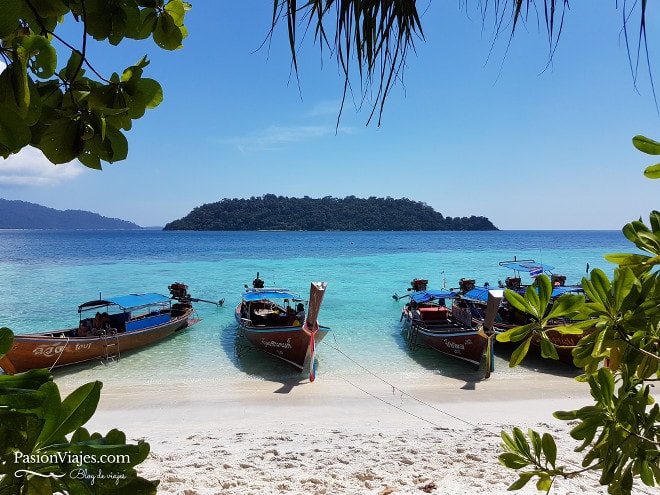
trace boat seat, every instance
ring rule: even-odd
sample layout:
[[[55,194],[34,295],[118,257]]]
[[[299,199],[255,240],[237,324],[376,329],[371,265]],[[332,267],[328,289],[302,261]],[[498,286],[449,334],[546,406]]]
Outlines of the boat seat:
[[[447,320],[449,316],[449,309],[444,307],[431,308],[427,307],[423,307],[419,309],[422,321],[430,321]]]

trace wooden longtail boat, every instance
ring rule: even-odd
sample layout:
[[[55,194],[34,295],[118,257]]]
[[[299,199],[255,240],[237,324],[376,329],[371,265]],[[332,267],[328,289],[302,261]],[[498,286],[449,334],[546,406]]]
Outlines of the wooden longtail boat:
[[[315,347],[331,329],[318,323],[318,315],[327,284],[326,282],[311,282],[309,299],[305,299],[285,288],[264,288],[258,273],[252,288],[246,288],[235,311],[235,318],[238,324],[237,340],[237,348],[241,348],[246,340],[250,346],[289,363],[302,371],[308,361],[310,369],[310,382],[315,379]]]
[[[485,356],[487,360],[487,377],[493,370],[492,350],[493,340],[492,322],[502,296],[502,290],[493,290],[490,298],[491,318],[480,322],[474,319],[469,310],[458,305],[458,293],[447,289],[427,290],[427,279],[416,279],[411,282],[412,290],[409,294],[400,297],[395,294],[394,298],[398,300],[404,297],[409,297],[409,301],[403,306],[400,320],[403,321],[403,329],[409,348],[413,351],[422,347],[428,347],[447,355],[470,363],[478,368]]]
[[[524,283],[521,279],[521,273],[528,273],[532,280],[543,273],[549,277],[553,285],[553,289],[550,301],[550,306],[559,297],[564,294],[585,294],[581,285],[565,285],[566,277],[552,273],[553,266],[540,263],[532,259],[519,260],[515,260],[499,262],[500,266],[514,270],[514,276],[506,278],[504,283],[499,282],[499,287],[509,289],[519,293],[523,295],[531,283]],[[564,334],[554,329],[569,325],[573,321],[563,318],[550,321],[550,326],[546,328],[546,336],[555,346],[560,360],[569,364],[573,364],[572,351],[583,337],[594,330],[588,329],[578,334]],[[464,279],[459,280],[459,287],[458,291],[463,304],[470,309],[475,319],[482,320],[485,316],[485,308],[488,292],[491,288],[487,286],[476,286],[474,279]],[[513,328],[530,323],[529,316],[516,309],[503,299],[495,317],[494,326],[495,333],[502,333]],[[540,336],[535,336],[530,343],[535,352],[540,353],[541,341]]]
[[[152,344],[194,324],[199,320],[193,318],[194,312],[185,284],[175,283],[169,287],[172,298],[157,293],[132,294],[94,300],[81,304],[78,308],[80,322],[78,327],[60,330],[15,335],[12,348],[0,361],[0,367],[7,373],[17,373],[36,368],[53,368],[96,359],[107,360],[118,359],[123,352]],[[173,297],[177,302],[172,304]]]

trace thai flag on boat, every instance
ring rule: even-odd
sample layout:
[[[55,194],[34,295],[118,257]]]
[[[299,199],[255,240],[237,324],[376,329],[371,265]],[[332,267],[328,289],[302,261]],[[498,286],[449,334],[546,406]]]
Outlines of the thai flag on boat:
[[[531,278],[536,278],[542,274],[544,272],[543,271],[542,267],[535,267],[531,269],[529,273]]]

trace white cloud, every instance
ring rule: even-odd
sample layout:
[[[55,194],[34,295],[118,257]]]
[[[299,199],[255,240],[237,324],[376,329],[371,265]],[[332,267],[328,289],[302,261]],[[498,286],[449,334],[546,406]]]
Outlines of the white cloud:
[[[242,151],[259,151],[275,149],[283,145],[297,142],[301,142],[319,138],[330,134],[335,131],[327,127],[321,126],[298,126],[290,127],[272,126],[262,131],[252,135],[230,139],[226,141],[235,145]]]
[[[73,161],[65,164],[55,165],[48,161],[38,149],[31,147],[26,147],[18,153],[11,155],[5,159],[0,159],[0,185],[13,186],[52,186],[73,179],[83,173],[85,169],[79,162]]]
[[[312,107],[310,111],[309,116],[313,117],[324,116],[338,116],[341,108],[341,100],[324,100],[318,102]]]
[[[348,128],[339,128],[338,130],[333,127],[325,126],[291,126],[287,127],[279,126],[271,126],[263,131],[246,136],[226,139],[222,141],[228,143],[235,145],[241,152],[256,151],[265,151],[279,148],[287,144],[294,143],[304,142],[334,135],[337,133],[352,133],[354,129]]]

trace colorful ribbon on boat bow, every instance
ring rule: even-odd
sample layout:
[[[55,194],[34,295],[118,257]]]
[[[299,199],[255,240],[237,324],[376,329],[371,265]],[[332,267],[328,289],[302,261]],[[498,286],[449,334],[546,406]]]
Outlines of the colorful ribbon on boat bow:
[[[315,363],[315,336],[318,331],[319,326],[318,322],[314,322],[311,330],[307,325],[307,321],[305,321],[301,329],[310,336],[309,348],[310,362],[310,382],[313,382],[315,379],[316,364]]]
[[[487,339],[487,343],[485,353],[486,363],[486,371],[485,378],[489,378],[490,374],[494,371],[494,349],[495,333],[492,331],[486,333],[482,325],[478,331],[479,336]]]

